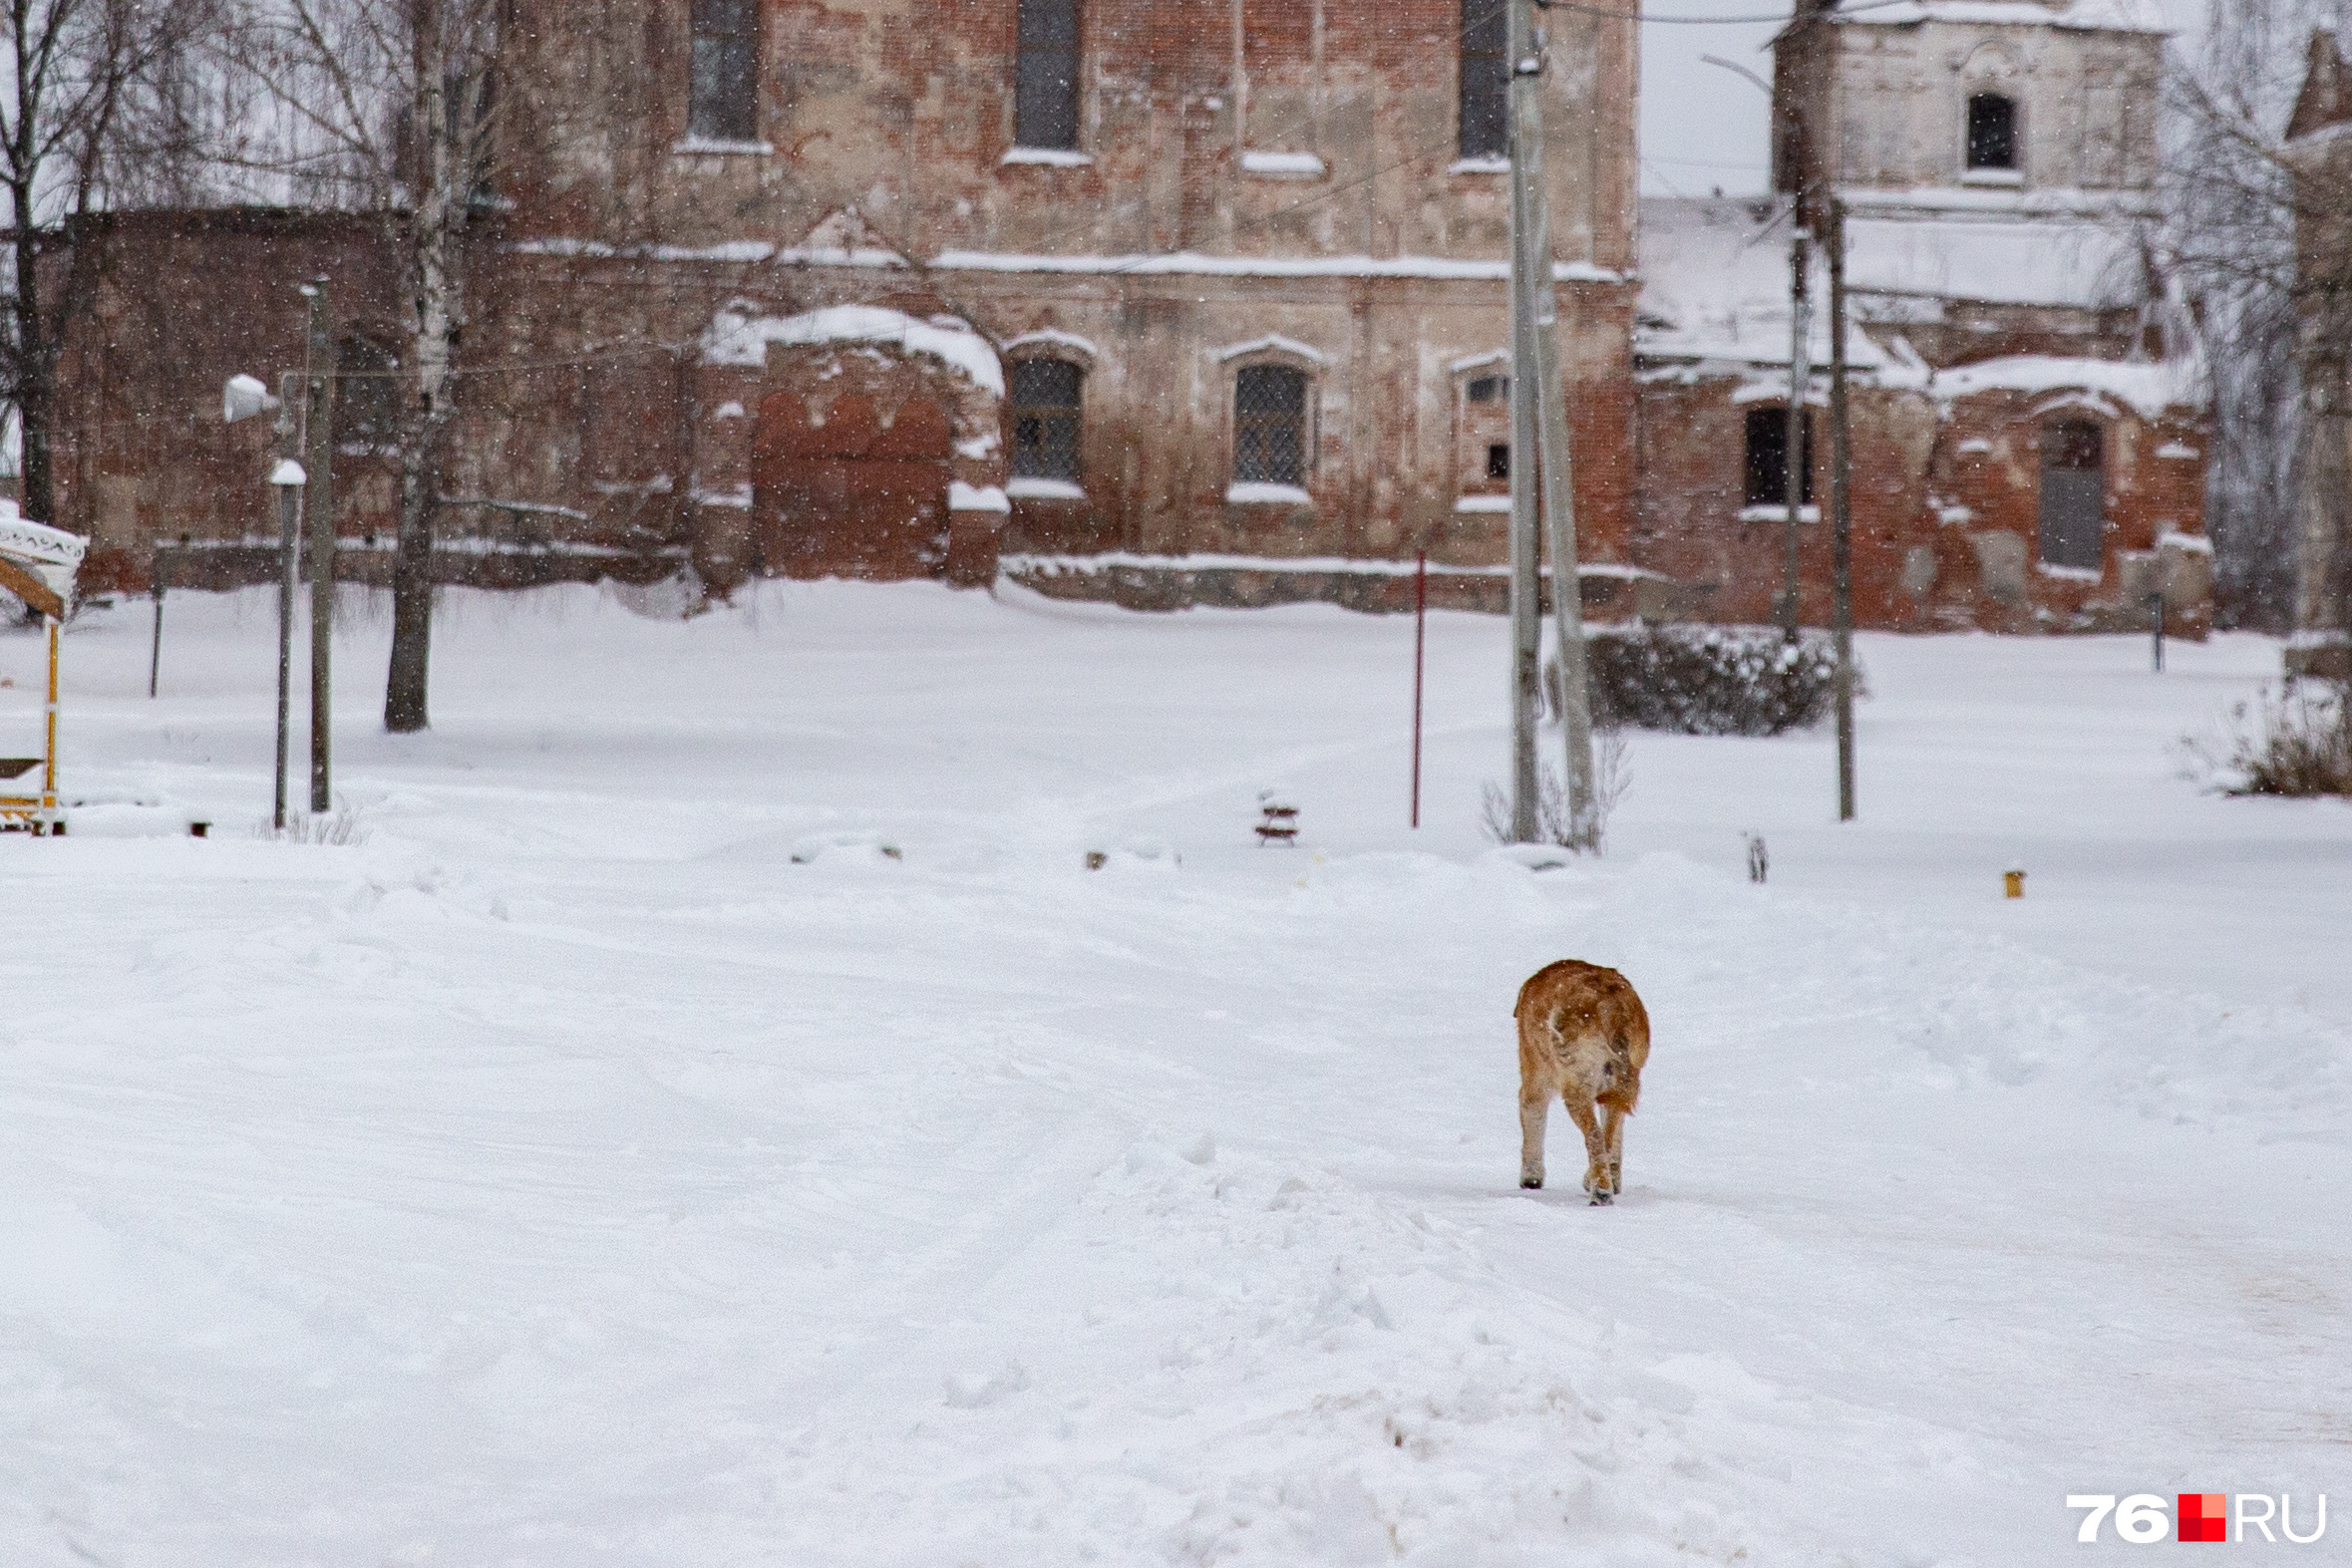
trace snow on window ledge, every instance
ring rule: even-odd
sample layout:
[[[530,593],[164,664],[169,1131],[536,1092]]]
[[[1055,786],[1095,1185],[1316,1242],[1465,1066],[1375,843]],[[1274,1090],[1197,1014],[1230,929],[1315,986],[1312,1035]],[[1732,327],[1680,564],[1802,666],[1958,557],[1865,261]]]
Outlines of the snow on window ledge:
[[[1784,502],[1745,505],[1737,515],[1741,522],[1786,522],[1789,508]],[[1799,507],[1799,522],[1818,522],[1822,518],[1818,504],[1808,504]]]
[[[2043,560],[2036,563],[2036,569],[2040,575],[2054,579],[2095,584],[2103,580],[2105,574],[2102,569],[2076,567]]]
[[[2180,442],[2169,442],[2158,449],[2155,455],[2158,459],[2180,461],[2191,461],[2201,457],[2200,450]]]
[[[1033,476],[1016,476],[1006,485],[1006,492],[1011,498],[1021,500],[1050,500],[1083,501],[1088,498],[1083,486],[1075,482],[1057,478]]]
[[[1479,174],[1483,175],[1508,174],[1511,166],[1508,157],[1465,157],[1448,165],[1447,172],[1451,175]]]
[[[762,140],[746,141],[709,139],[689,136],[673,144],[671,152],[678,156],[773,156],[776,151],[772,143]]]
[[[1985,168],[1971,168],[1963,171],[1960,177],[1961,184],[1979,186],[2022,187],[2025,182],[2023,171],[2015,169]]]
[[[1458,496],[1454,510],[1459,513],[1509,513],[1512,505],[1512,497],[1507,494],[1473,494]]]
[[[1311,153],[1260,151],[1244,151],[1241,157],[1241,166],[1244,172],[1275,177],[1310,178],[1323,176],[1328,170],[1323,158]]]
[[[1033,165],[1059,167],[1079,167],[1091,165],[1094,161],[1092,157],[1077,150],[1017,147],[1008,150],[1000,158],[1000,165]]]
[[[1226,493],[1226,501],[1231,504],[1312,506],[1313,498],[1305,488],[1290,484],[1256,481],[1244,481],[1231,484]]]
[[[961,480],[952,480],[949,487],[949,508],[951,512],[1010,512],[1010,503],[1004,489],[994,485],[975,486]]]
[[[2184,533],[2167,525],[2161,525],[2156,544],[2159,550],[2169,550],[2209,555],[2213,553],[2213,543],[2207,535]]]

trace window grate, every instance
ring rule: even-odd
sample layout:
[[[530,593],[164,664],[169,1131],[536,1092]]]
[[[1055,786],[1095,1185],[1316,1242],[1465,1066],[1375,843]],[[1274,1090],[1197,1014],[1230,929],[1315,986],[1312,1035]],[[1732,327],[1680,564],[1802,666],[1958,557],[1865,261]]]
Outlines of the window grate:
[[[1079,19],[1078,0],[1019,0],[1015,95],[1015,144],[1023,148],[1076,151],[1079,144]]]
[[[1509,12],[1507,0],[1463,0],[1461,16],[1459,150],[1462,157],[1502,157],[1508,154],[1509,48]]]
[[[1235,380],[1235,440],[1233,477],[1235,481],[1301,485],[1306,464],[1306,377],[1302,372],[1279,365],[1242,367]]]
[[[1011,368],[1009,399],[1012,429],[1011,471],[1013,476],[1073,481],[1079,480],[1083,372],[1076,363],[1039,358],[1016,362]]]
[[[692,0],[689,127],[692,137],[709,141],[749,142],[757,139],[757,0]]]

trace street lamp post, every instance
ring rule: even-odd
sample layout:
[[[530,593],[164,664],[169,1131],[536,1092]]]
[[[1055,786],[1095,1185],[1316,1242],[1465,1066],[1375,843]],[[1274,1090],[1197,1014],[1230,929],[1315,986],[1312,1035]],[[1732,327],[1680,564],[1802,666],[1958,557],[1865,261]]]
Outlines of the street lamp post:
[[[281,521],[281,564],[278,599],[278,649],[273,826],[280,833],[286,828],[289,748],[292,620],[298,567],[298,529],[307,476],[303,467],[292,459],[281,459],[269,473],[268,482],[278,492]]]

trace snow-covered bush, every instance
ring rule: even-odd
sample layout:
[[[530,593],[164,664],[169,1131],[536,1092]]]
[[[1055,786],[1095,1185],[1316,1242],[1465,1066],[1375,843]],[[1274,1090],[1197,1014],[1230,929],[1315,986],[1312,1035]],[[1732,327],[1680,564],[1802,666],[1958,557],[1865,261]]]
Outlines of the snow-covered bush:
[[[1592,715],[1596,728],[1618,725],[1689,734],[1767,736],[1813,725],[1826,715],[1834,698],[1835,648],[1828,636],[1809,633],[1790,645],[1776,629],[1755,627],[1637,627],[1596,629],[1587,637],[1587,666]],[[1546,692],[1556,712],[1557,671],[1555,663],[1546,668]]]
[[[2191,737],[2184,744],[2191,776],[2213,784],[2222,792],[2240,795],[2309,796],[2352,793],[2352,709],[2342,688],[2323,682],[2306,680],[2275,694],[2265,687],[2254,700],[2233,704],[2219,738]]]

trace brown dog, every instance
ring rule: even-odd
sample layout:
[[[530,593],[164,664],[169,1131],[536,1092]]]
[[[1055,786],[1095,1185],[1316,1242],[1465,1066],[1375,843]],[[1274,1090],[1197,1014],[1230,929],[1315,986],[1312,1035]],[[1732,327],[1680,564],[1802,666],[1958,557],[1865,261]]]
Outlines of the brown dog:
[[[1593,1204],[1608,1204],[1620,1189],[1623,1123],[1639,1101],[1640,1076],[1651,1046],[1646,1010],[1632,986],[1616,970],[1565,959],[1546,966],[1522,985],[1515,1007],[1521,1073],[1522,1188],[1541,1188],[1544,1177],[1544,1137],[1549,1101],[1559,1096],[1582,1133],[1589,1158],[1583,1185]]]

